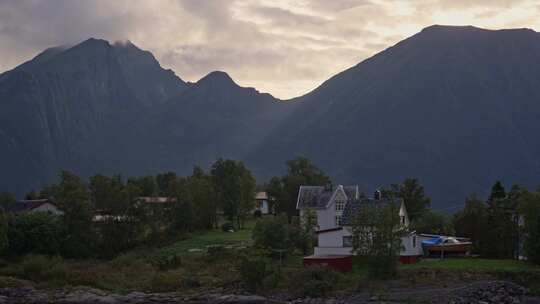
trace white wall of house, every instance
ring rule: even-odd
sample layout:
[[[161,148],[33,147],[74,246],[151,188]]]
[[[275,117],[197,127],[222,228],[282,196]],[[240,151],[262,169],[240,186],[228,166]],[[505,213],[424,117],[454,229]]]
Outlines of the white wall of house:
[[[401,256],[419,256],[423,254],[421,242],[421,238],[416,235],[416,233],[412,233],[408,235],[401,238],[403,248],[402,249],[400,253]]]
[[[352,246],[345,246],[343,238],[346,237],[351,237],[352,235],[347,228],[337,230],[320,233],[318,235],[318,246],[314,248],[314,255],[347,255],[351,254]]]
[[[42,212],[49,212],[56,215],[62,215],[63,213],[63,212],[59,210],[56,206],[50,203],[45,203],[35,208],[28,211],[29,213]]]
[[[341,228],[343,229],[324,232],[318,234],[318,246],[314,248],[314,255],[343,255],[352,254],[352,245],[348,244],[344,244],[344,238],[352,238],[352,233],[349,227]],[[403,247],[400,253],[400,256],[420,256],[423,254],[421,242],[424,239],[414,233],[408,235],[401,238]]]
[[[255,210],[257,210],[261,211],[262,214],[269,214],[269,207],[268,200],[256,200],[256,206]]]

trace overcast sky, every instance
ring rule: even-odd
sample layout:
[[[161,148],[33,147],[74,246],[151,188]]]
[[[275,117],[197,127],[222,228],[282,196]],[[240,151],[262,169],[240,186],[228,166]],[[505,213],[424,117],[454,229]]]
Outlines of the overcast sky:
[[[76,43],[91,37],[106,39],[110,41],[129,40],[140,47],[152,52],[164,67],[173,69],[183,80],[195,81],[214,70],[225,70],[242,86],[251,86],[280,98],[290,98],[306,93],[331,76],[359,62],[432,24],[471,25],[492,29],[524,27],[540,30],[540,1],[536,0],[282,0],[44,0],[0,0],[0,71],[8,70],[29,59],[47,47]]]

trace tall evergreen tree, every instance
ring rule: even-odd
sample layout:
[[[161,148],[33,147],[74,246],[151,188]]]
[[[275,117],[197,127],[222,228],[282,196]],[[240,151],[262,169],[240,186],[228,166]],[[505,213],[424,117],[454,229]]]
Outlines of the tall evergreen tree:
[[[474,251],[479,252],[481,251],[481,246],[486,239],[487,227],[487,205],[474,194],[472,194],[466,198],[465,205],[463,209],[454,215],[453,224],[457,235],[470,238],[474,245]]]
[[[504,187],[500,181],[496,181],[494,185],[492,186],[490,195],[487,201],[491,204],[506,198],[506,192]]]
[[[286,213],[290,221],[291,217],[298,215],[298,211],[296,209],[296,202],[300,185],[306,185],[316,186],[319,185],[325,185],[331,182],[329,177],[320,169],[313,164],[312,164],[310,160],[304,157],[300,157],[286,162],[287,170],[286,175],[279,177],[275,177],[270,180],[267,191],[270,196],[275,199],[276,204],[275,208],[278,213]]]
[[[413,222],[423,214],[429,208],[431,203],[431,199],[425,195],[424,188],[419,182],[418,178],[407,178],[400,184],[391,184],[389,193],[394,196],[399,197],[403,199],[410,219]],[[387,191],[384,192],[388,193]]]

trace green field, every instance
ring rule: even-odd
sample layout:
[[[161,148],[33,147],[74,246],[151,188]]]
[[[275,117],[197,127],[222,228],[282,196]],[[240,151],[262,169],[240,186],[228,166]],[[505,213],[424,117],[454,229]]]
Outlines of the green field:
[[[228,247],[237,248],[246,247],[252,245],[252,240],[251,236],[255,221],[248,221],[243,229],[232,232],[224,232],[220,230],[212,230],[193,233],[189,238],[165,247],[160,250],[162,253],[170,255],[175,254],[180,256],[206,252],[207,247],[211,246],[220,245]]]

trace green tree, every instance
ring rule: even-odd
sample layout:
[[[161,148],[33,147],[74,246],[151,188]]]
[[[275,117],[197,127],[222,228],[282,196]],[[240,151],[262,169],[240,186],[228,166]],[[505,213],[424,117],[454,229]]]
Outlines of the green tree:
[[[535,192],[527,192],[523,193],[520,209],[520,214],[522,214],[524,221],[524,225],[522,233],[524,240],[523,248],[528,259],[530,261],[535,264],[540,265],[540,191]]]
[[[518,227],[516,219],[516,209],[523,191],[519,186],[513,185],[511,195],[507,194],[504,187],[500,181],[497,181],[492,187],[491,193],[488,199],[487,225],[486,236],[481,248],[485,256],[497,258],[513,258],[516,247],[518,234]]]
[[[488,212],[486,204],[474,194],[472,194],[466,198],[465,205],[463,209],[454,215],[453,223],[456,234],[459,236],[470,238],[474,245],[474,249],[476,252],[480,252],[484,241],[486,241],[487,225]]]
[[[496,181],[494,185],[492,187],[490,195],[488,199],[489,204],[490,203],[494,203],[505,198],[506,198],[506,192],[504,187],[500,181]]]
[[[128,183],[132,184],[138,188],[139,190],[139,195],[145,197],[151,197],[159,195],[160,191],[158,185],[154,176],[145,176],[141,177],[133,177],[128,179]]]
[[[270,217],[264,218],[258,221],[255,226],[252,233],[255,246],[267,249],[290,249],[290,243],[287,218],[283,216],[277,216],[275,217]]]
[[[195,217],[194,221],[197,228],[210,229],[217,226],[218,223],[217,218],[217,197],[214,184],[212,182],[212,177],[204,172],[202,168],[195,166],[192,175],[187,178],[185,187],[184,187],[181,195],[186,199],[192,203],[194,216]]]
[[[64,254],[70,257],[87,257],[93,254],[96,241],[94,232],[92,228],[93,209],[90,203],[90,196],[85,184],[79,177],[74,174],[63,170],[60,174],[60,182],[58,185],[58,193],[56,199],[58,206],[64,213],[62,218],[65,231],[65,238],[62,245]]]
[[[17,201],[14,195],[10,193],[6,192],[2,192],[1,194],[0,192],[0,208],[3,208],[4,210],[8,209],[12,206],[17,203]]]
[[[412,224],[412,230],[414,230],[418,233],[432,234],[451,235],[455,234],[454,228],[451,222],[449,217],[443,214],[427,210],[422,213]]]
[[[54,215],[42,212],[36,212],[9,217],[7,228],[7,238],[9,241],[6,253],[8,257],[19,257],[28,254],[35,254],[56,255],[60,254],[61,244],[63,235],[61,219]]]
[[[369,270],[370,275],[377,278],[388,278],[393,277],[397,274],[398,260],[399,254],[402,248],[401,239],[406,232],[400,224],[399,207],[395,204],[390,204],[386,206],[382,206],[375,204],[363,206],[361,211],[352,219],[353,243],[353,250],[358,254],[370,257]]]
[[[135,208],[134,203],[131,199],[127,188],[119,175],[109,177],[101,175],[97,175],[90,178],[90,184],[89,186],[91,201],[96,210],[102,217],[99,226],[99,230],[101,238],[100,247],[100,255],[107,257],[111,257],[129,248],[135,244],[140,233],[139,226],[134,220],[132,209]]]
[[[286,175],[279,177],[275,177],[270,180],[267,191],[269,195],[275,199],[275,212],[288,214],[289,222],[293,216],[297,216],[296,204],[299,188],[300,186],[305,185],[317,186],[318,185],[325,185],[331,182],[329,177],[324,172],[318,168],[308,159],[304,157],[300,157],[286,162],[287,170]]]
[[[8,222],[6,213],[0,207],[0,253],[2,253],[5,251],[9,244],[8,235]]]
[[[159,194],[160,196],[173,197],[175,194],[175,183],[177,179],[177,177],[176,173],[172,172],[165,172],[167,173],[159,174],[157,175],[155,180],[157,185]]]
[[[430,206],[431,202],[430,198],[426,196],[424,192],[424,188],[419,182],[418,178],[407,178],[400,184],[392,184],[389,191],[383,191],[388,195],[403,198],[411,222],[413,222],[423,214]]]
[[[251,213],[255,206],[254,198],[256,185],[256,182],[250,171],[245,167],[243,163],[238,161],[218,159],[213,165],[211,172],[212,179],[218,200],[226,217],[232,222],[236,221],[238,227],[242,229],[246,217]]]

